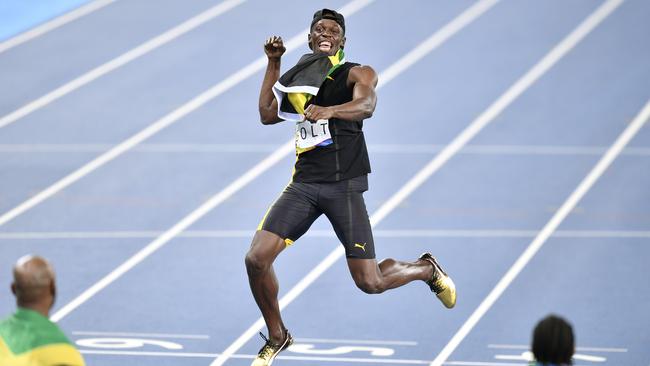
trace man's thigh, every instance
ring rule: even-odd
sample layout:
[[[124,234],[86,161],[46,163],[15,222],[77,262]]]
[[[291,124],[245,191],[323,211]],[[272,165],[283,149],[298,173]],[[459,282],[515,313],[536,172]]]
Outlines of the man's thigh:
[[[277,200],[273,203],[260,223],[257,229],[274,233],[284,240],[286,245],[290,245],[304,234],[318,217],[323,213],[317,206],[318,187],[314,184],[291,182],[285,189]]]
[[[319,198],[319,205],[331,223],[340,241],[345,249],[347,258],[375,259],[374,241],[368,214],[363,196],[363,192],[367,190],[367,176],[362,176],[332,184],[322,189]]]

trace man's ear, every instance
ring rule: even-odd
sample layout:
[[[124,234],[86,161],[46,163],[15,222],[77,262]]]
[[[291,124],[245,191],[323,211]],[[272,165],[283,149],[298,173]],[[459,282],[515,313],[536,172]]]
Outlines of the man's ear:
[[[309,33],[308,36],[308,46],[310,49],[310,50],[314,51],[313,50],[311,42],[311,33]]]
[[[344,36],[341,42],[340,48],[343,49],[344,49],[345,44],[346,40],[346,36],[345,38]]]
[[[12,282],[11,286],[11,290],[14,295],[18,295],[17,294],[16,284]]]
[[[52,303],[50,307],[53,306],[56,300],[56,288],[55,281],[51,281],[50,286],[50,291],[52,298]]]

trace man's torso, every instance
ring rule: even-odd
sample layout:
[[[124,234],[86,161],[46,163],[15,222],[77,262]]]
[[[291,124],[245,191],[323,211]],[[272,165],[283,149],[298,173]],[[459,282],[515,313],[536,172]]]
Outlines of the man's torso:
[[[19,309],[16,313],[0,323],[0,366],[44,366],[57,365],[84,366],[84,360],[76,349],[55,324],[36,312],[25,309]]]
[[[371,169],[364,136],[362,130],[364,121],[347,121],[333,118],[329,120],[329,128],[333,143],[326,146],[318,146],[308,151],[302,152],[298,155],[292,180],[296,182],[336,182],[356,177],[370,173]],[[352,100],[352,90],[347,84],[349,70],[359,64],[346,62],[339,67],[322,85],[317,95],[312,102],[316,105],[325,107],[343,104]]]

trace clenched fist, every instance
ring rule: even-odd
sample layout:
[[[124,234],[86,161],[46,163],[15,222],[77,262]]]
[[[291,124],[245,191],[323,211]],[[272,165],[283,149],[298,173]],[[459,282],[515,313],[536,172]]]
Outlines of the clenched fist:
[[[269,59],[280,59],[286,50],[286,48],[284,47],[282,38],[278,36],[273,36],[266,40],[264,45],[264,49],[265,53]]]

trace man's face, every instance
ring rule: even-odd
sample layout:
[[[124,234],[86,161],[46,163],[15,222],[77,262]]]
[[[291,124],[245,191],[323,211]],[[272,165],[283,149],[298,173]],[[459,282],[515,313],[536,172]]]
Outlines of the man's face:
[[[318,52],[325,53],[331,56],[336,54],[340,48],[344,46],[345,40],[342,29],[336,21],[329,19],[323,19],[319,21],[312,27],[311,32],[308,36],[309,45],[313,52],[317,53]]]

